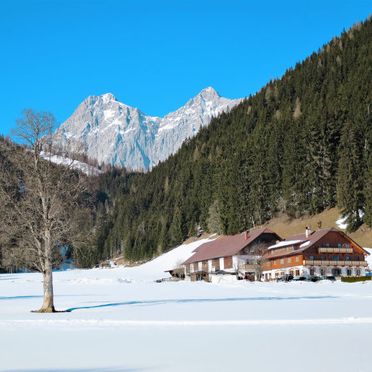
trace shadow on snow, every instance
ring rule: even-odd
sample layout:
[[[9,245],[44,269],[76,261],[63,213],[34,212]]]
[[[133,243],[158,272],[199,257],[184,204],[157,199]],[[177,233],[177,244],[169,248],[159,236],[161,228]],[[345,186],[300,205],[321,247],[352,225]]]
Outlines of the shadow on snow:
[[[110,307],[126,306],[131,305],[146,305],[150,306],[152,305],[175,304],[200,303],[208,303],[229,302],[252,301],[281,301],[304,300],[313,300],[332,299],[336,299],[336,296],[302,296],[280,297],[273,297],[268,296],[266,297],[246,297],[228,298],[192,299],[169,299],[155,300],[133,301],[129,301],[112,303],[98,304],[100,305],[84,306],[74,307],[64,310],[67,312],[72,312],[77,310],[94,309]]]
[[[58,369],[53,369],[47,368],[49,369],[32,369],[34,368],[28,369],[11,369],[3,370],[3,372],[67,372],[65,371],[74,372],[133,372],[148,371],[151,369],[147,368],[130,368],[112,367],[114,368],[107,367],[103,367],[101,368],[74,368],[62,369],[56,368]]]
[[[20,296],[0,296],[0,300],[10,300],[25,299],[42,298],[44,297],[41,295],[22,295]]]

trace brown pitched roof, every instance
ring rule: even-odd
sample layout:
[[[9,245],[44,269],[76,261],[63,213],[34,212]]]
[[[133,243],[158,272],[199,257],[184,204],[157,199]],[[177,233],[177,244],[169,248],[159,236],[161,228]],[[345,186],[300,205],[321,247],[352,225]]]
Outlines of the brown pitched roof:
[[[366,255],[370,254],[365,250],[358,244],[351,239],[348,235],[341,231],[335,228],[324,228],[314,232],[306,238],[306,234],[298,234],[287,238],[286,240],[292,241],[295,240],[300,240],[304,242],[296,245],[300,245],[300,247],[294,251],[277,253],[273,252],[271,255],[269,251],[264,255],[268,258],[284,257],[300,253],[306,250],[314,245],[314,244],[331,231],[340,233],[350,241],[356,246],[362,250]]]
[[[298,240],[309,241],[310,243],[306,245],[306,249],[310,247],[327,234],[331,231],[340,232],[342,232],[335,228],[326,228],[315,231],[307,237],[305,233],[301,234],[299,234],[286,238],[286,240]]]
[[[332,231],[332,232],[336,232],[342,235],[348,240],[353,243],[356,247],[360,248],[364,253],[369,255],[369,253],[362,247],[348,236],[347,234],[340,230],[336,228],[332,227],[333,228],[326,228],[318,230],[314,232],[307,238],[306,239],[306,234],[300,234],[287,238],[287,240],[300,239],[309,241],[310,243],[306,245],[306,248],[309,248],[328,233]]]
[[[231,256],[236,254],[255,240],[264,233],[269,233],[274,234],[280,239],[281,239],[276,233],[271,230],[267,228],[262,228],[249,231],[246,239],[245,232],[234,235],[222,236],[210,242],[205,243],[200,246],[195,253],[187,260],[183,263],[186,264],[202,261],[210,259]]]

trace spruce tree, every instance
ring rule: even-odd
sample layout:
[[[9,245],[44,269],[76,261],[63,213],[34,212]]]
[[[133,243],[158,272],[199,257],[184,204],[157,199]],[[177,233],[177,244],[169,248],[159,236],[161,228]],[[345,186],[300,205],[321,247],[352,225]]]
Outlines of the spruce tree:
[[[340,147],[340,156],[338,170],[337,199],[338,205],[342,210],[344,215],[347,216],[348,230],[352,231],[359,227],[362,222],[362,216],[364,212],[364,204],[363,183],[364,179],[363,158],[363,144],[357,129],[350,120],[344,125]]]

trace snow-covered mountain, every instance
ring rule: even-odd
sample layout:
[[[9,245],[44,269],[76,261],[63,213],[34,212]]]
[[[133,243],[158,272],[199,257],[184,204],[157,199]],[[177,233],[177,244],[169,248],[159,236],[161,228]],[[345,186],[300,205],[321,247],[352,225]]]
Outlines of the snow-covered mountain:
[[[221,97],[213,88],[209,87],[202,91],[179,109],[163,117],[148,116],[138,109],[120,102],[110,93],[99,96],[90,96],[81,103],[73,114],[59,128],[54,134],[55,143],[62,149],[75,152],[85,152],[89,158],[96,159],[100,164],[104,163],[135,170],[147,170],[177,151],[186,139],[194,136],[200,128],[209,124],[212,117],[229,110],[239,103],[241,99],[233,100]]]

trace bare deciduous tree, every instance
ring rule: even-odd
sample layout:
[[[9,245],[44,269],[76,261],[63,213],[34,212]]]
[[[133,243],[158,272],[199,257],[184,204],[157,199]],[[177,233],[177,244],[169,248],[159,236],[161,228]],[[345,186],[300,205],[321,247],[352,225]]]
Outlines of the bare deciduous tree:
[[[259,244],[253,249],[255,249],[255,253],[256,257],[253,262],[253,265],[255,269],[255,274],[257,282],[262,280],[262,275],[264,267],[264,265],[267,261],[267,258],[265,257],[265,253],[267,253],[267,245],[265,244]]]
[[[1,235],[6,238],[9,246],[14,246],[20,255],[17,259],[18,265],[26,265],[41,272],[43,276],[44,299],[39,312],[55,312],[52,269],[53,263],[53,251],[59,246],[63,245],[66,240],[71,238],[71,234],[75,227],[71,220],[85,186],[82,175],[71,169],[72,164],[64,168],[59,167],[44,159],[45,154],[52,154],[52,131],[54,123],[54,117],[48,113],[36,113],[31,110],[25,110],[23,118],[17,121],[17,127],[14,134],[27,146],[24,151],[9,150],[8,162],[0,162],[0,199],[4,205],[2,216],[0,217]]]

